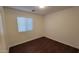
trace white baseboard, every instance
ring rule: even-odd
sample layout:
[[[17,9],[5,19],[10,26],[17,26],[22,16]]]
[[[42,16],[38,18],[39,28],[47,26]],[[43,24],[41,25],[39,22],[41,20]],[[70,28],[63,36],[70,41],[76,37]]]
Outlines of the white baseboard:
[[[53,40],[58,41],[56,40],[49,36],[39,36],[37,37],[36,37],[26,40],[22,42],[20,42],[14,45],[8,47],[10,48],[10,47],[18,45],[29,41],[42,37],[46,37]],[[79,49],[78,47],[73,46],[69,44],[64,43],[64,42],[59,41],[58,42],[71,46]]]
[[[36,37],[23,41],[13,45],[9,46],[8,48],[21,44],[26,42],[39,38],[44,36],[39,36],[37,37]]]
[[[79,49],[79,47],[77,47],[73,45],[65,43],[61,41],[56,40],[49,36],[44,36],[46,37],[53,40],[60,42],[60,43],[68,45],[75,48]]]

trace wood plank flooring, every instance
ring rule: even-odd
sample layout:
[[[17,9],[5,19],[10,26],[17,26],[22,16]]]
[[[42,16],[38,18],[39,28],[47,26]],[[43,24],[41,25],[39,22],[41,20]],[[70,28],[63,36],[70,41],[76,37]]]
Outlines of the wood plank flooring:
[[[79,50],[73,47],[63,44],[58,42],[45,37],[42,37],[28,42],[26,42],[24,43],[10,48],[9,51],[11,53],[77,53]]]

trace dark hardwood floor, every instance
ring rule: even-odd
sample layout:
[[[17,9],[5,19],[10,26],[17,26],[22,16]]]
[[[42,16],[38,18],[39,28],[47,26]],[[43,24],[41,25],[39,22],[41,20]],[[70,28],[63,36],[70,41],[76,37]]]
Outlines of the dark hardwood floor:
[[[58,42],[45,37],[42,37],[28,42],[26,42],[22,44],[20,44],[16,46],[10,48],[9,51],[11,53],[77,53],[79,50],[73,47],[63,44]]]

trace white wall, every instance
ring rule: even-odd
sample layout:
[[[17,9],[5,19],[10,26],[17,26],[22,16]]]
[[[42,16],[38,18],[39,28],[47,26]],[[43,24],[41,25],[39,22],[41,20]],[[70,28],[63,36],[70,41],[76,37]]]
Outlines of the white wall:
[[[8,47],[9,47],[19,44],[23,43],[32,39],[38,38],[43,36],[43,23],[44,19],[43,21],[43,16],[38,15],[30,13],[17,10],[13,9],[5,8],[6,19],[5,19],[7,34],[7,39]],[[28,17],[26,18],[31,17],[33,20],[33,30],[29,32],[21,33],[18,32],[16,20],[18,15],[19,16]]]
[[[45,32],[45,36],[46,36],[53,39],[66,44],[70,45],[74,47],[79,48],[79,7],[74,7],[72,8],[66,9],[58,12],[49,14],[46,16],[45,17],[45,30],[44,28]]]

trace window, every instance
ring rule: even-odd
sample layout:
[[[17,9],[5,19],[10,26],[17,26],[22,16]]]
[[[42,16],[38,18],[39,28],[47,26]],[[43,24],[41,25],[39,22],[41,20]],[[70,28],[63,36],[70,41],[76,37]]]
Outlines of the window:
[[[33,30],[32,29],[32,18],[19,17],[17,17],[18,30],[20,32],[24,32]]]

